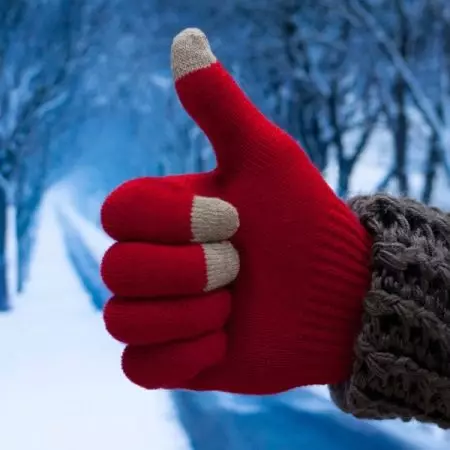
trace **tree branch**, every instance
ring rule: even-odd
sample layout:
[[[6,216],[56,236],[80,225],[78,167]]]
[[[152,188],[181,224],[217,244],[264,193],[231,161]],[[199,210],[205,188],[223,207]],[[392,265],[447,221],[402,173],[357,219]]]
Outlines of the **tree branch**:
[[[448,177],[450,182],[450,152],[444,150],[448,147],[448,137],[443,124],[440,120],[432,104],[426,96],[417,79],[406,62],[402,57],[397,48],[385,31],[372,14],[363,6],[359,0],[349,0],[348,4],[350,9],[365,25],[372,33],[378,44],[385,52],[407,85],[412,98],[423,115],[428,124],[433,130],[439,138],[441,145],[442,160]]]

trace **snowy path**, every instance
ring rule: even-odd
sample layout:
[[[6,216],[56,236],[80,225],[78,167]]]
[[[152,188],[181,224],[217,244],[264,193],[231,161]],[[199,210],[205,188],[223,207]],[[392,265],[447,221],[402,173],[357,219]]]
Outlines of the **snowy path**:
[[[187,437],[175,417],[175,410],[170,396],[164,392],[146,392],[130,384],[120,371],[121,346],[113,341],[104,330],[101,319],[81,286],[68,261],[54,208],[54,199],[50,196],[44,203],[30,280],[25,293],[14,301],[14,312],[0,317],[0,448],[6,450],[145,450],[186,450],[190,447]]]

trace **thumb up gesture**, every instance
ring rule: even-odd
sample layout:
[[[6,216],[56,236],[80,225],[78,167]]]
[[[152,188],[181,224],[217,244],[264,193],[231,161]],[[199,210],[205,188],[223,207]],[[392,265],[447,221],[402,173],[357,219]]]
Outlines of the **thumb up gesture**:
[[[186,29],[174,38],[172,49],[172,68],[176,91],[187,112],[208,137],[217,157],[217,168],[209,173],[158,178],[141,178],[126,182],[108,196],[101,211],[104,230],[117,241],[105,254],[101,270],[104,281],[114,295],[105,308],[104,317],[107,329],[113,337],[127,344],[122,359],[123,370],[131,381],[145,388],[180,388],[254,394],[274,393],[309,384],[337,383],[345,380],[351,372],[353,343],[361,325],[362,303],[370,281],[369,258],[371,244],[370,239],[354,214],[332,191],[295,140],[268,120],[248,99],[214,55],[204,34],[199,29]]]

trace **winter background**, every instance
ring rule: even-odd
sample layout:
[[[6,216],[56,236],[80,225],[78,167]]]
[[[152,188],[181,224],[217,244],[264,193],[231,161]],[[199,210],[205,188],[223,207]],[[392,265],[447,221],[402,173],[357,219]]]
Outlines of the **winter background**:
[[[449,449],[450,435],[435,427],[397,421],[362,422],[340,413],[330,402],[325,387],[314,387],[263,398],[209,393],[147,392],[130,384],[120,372],[121,346],[105,333],[100,312],[108,294],[97,273],[102,254],[111,243],[99,227],[99,208],[107,193],[121,182],[137,176],[206,171],[215,165],[208,143],[181,108],[175,96],[169,69],[170,41],[185,26],[201,27],[209,36],[216,53],[255,102],[269,117],[296,137],[340,196],[384,190],[450,209],[450,2],[443,0],[184,0],[0,0],[0,449],[5,450],[186,450],[393,449]]]

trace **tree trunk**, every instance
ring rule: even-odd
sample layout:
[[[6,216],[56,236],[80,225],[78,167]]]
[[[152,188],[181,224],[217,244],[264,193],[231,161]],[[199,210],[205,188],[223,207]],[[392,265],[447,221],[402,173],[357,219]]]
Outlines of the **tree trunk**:
[[[28,247],[27,243],[23,242],[18,245],[18,264],[17,271],[18,269],[17,276],[17,292],[22,293],[24,288],[27,272],[26,268],[23,262],[27,259],[28,255]]]
[[[321,141],[318,145],[318,151],[315,160],[315,165],[318,169],[320,172],[324,172],[327,166],[328,162],[328,144],[322,140]]]
[[[406,109],[406,93],[407,88],[403,80],[399,75],[397,78],[394,87],[394,96],[396,103],[396,108],[395,123],[392,129],[394,134],[395,152],[395,172],[398,183],[399,193],[403,196],[408,196],[409,192],[409,187],[407,171],[407,161],[409,122]]]
[[[0,311],[5,311],[9,310],[8,288],[6,252],[7,248],[7,242],[6,238],[7,234],[7,211],[8,203],[7,194],[4,188],[0,186]]]
[[[407,121],[406,114],[404,110],[403,100],[400,101],[397,106],[399,110],[397,118],[397,125],[395,128],[395,154],[396,174],[398,182],[399,192],[402,196],[407,196],[409,193],[409,186],[407,172],[407,149],[408,145],[407,138]]]
[[[28,277],[32,250],[34,242],[34,228],[36,211],[40,202],[38,201],[37,205],[33,205],[33,209],[26,210],[26,206],[22,205],[22,210],[17,212],[16,221],[17,245],[17,290],[20,294],[23,290]]]
[[[344,150],[343,131],[338,119],[339,113],[338,107],[339,97],[338,99],[339,91],[337,79],[331,83],[331,92],[328,99],[328,103],[330,122],[333,132],[333,137],[332,142],[336,148],[338,165],[338,172],[337,193],[339,197],[344,198],[348,195],[349,181],[352,168],[352,165],[346,156]]]
[[[421,201],[428,205],[431,201],[434,185],[436,177],[436,172],[437,166],[440,161],[440,154],[439,147],[440,143],[439,138],[435,132],[430,138],[430,144],[427,163],[426,167],[424,188],[422,194]]]
[[[404,79],[400,72],[397,72],[393,90],[396,103],[396,113],[394,129],[396,177],[398,181],[399,193],[403,196],[408,196],[409,192],[409,187],[407,171],[407,157],[408,143],[409,121],[407,114],[407,107],[406,105],[408,88]],[[397,10],[399,22],[399,52],[404,60],[408,62],[409,50],[409,26],[405,12],[403,8],[404,4],[397,0],[395,4]]]
[[[339,166],[338,183],[337,188],[337,192],[338,196],[344,199],[348,196],[350,178],[352,170],[352,165],[341,162]]]

